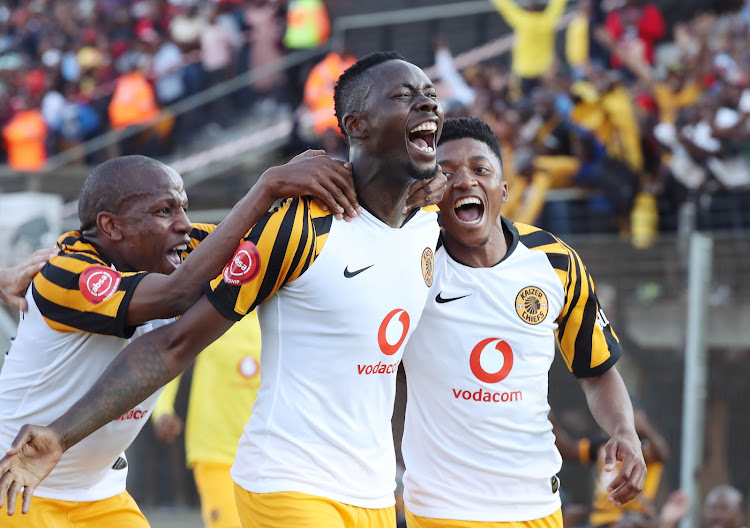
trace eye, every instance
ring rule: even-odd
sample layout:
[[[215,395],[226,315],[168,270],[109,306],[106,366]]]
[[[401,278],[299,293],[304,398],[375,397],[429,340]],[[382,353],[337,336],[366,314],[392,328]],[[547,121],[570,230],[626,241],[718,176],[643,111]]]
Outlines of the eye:
[[[432,99],[437,99],[437,94],[435,93],[426,93],[425,96]]]
[[[481,167],[475,167],[475,172],[482,174],[487,173],[491,172],[490,171],[488,168],[479,166]]]
[[[411,93],[403,92],[405,93],[399,93],[394,96],[394,98],[399,99],[405,99],[411,97]]]

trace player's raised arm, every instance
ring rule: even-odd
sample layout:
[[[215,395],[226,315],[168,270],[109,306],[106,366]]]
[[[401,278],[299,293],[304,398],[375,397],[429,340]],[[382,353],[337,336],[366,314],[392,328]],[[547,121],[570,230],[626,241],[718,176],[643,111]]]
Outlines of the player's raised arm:
[[[349,165],[327,157],[320,151],[309,151],[294,158],[287,164],[267,169],[256,184],[235,206],[230,214],[191,254],[174,272],[168,275],[150,274],[143,278],[136,288],[128,309],[126,323],[133,326],[155,319],[162,319],[184,313],[200,296],[202,284],[216,277],[231,257],[243,235],[265,215],[276,200],[310,195],[325,203],[333,214],[339,217],[356,217],[359,211]],[[176,211],[171,208],[169,214],[181,214],[183,225],[188,222],[183,209]],[[182,209],[182,204],[171,204],[174,208]]]

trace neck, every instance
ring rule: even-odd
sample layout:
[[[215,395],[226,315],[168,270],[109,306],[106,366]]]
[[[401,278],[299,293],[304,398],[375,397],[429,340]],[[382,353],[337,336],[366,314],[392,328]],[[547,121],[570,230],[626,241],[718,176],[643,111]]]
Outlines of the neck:
[[[82,234],[88,243],[89,242],[96,250],[103,261],[110,265],[114,265],[117,270],[121,272],[136,271],[140,271],[130,269],[124,260],[118,257],[117,253],[111,245],[111,241],[97,232],[86,232]]]
[[[350,157],[353,167],[353,178],[359,202],[371,213],[390,227],[397,228],[401,227],[409,214],[403,212],[408,196],[408,187],[414,180],[402,169],[382,164],[363,155],[358,155],[352,152]]]
[[[480,244],[475,246],[467,246],[457,239],[453,237],[446,231],[443,232],[443,240],[446,249],[453,259],[467,266],[474,268],[488,268],[494,266],[504,259],[507,254],[511,243],[512,237],[510,233],[506,232],[503,226],[501,217],[498,217],[497,224],[497,229],[494,229],[488,238]]]

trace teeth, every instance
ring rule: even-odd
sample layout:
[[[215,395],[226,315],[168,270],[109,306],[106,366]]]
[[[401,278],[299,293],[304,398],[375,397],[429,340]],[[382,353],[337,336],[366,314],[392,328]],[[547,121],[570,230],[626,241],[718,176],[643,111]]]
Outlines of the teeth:
[[[424,147],[416,147],[423,152],[428,153],[433,153],[435,148],[428,146]]]
[[[175,246],[173,249],[173,251],[179,252],[183,252],[187,250],[187,244],[182,244]]]
[[[469,197],[458,200],[454,206],[455,209],[464,205],[468,205],[472,204],[481,205],[481,202],[478,198],[474,197]]]
[[[410,130],[409,134],[421,131],[430,131],[434,132],[438,129],[436,123],[432,122],[426,122],[422,124],[417,126]]]

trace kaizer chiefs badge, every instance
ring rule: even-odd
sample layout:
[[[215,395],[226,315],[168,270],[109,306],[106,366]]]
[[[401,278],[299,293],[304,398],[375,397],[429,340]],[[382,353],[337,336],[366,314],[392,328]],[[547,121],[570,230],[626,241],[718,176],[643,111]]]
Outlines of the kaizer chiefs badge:
[[[423,251],[421,259],[421,268],[424,280],[427,286],[430,288],[433,282],[434,270],[434,259],[433,252],[431,248],[427,247]]]
[[[520,291],[517,296],[515,302],[516,311],[520,318],[525,322],[532,325],[540,324],[546,317],[548,313],[548,300],[546,295],[540,288],[532,286],[527,286]]]

